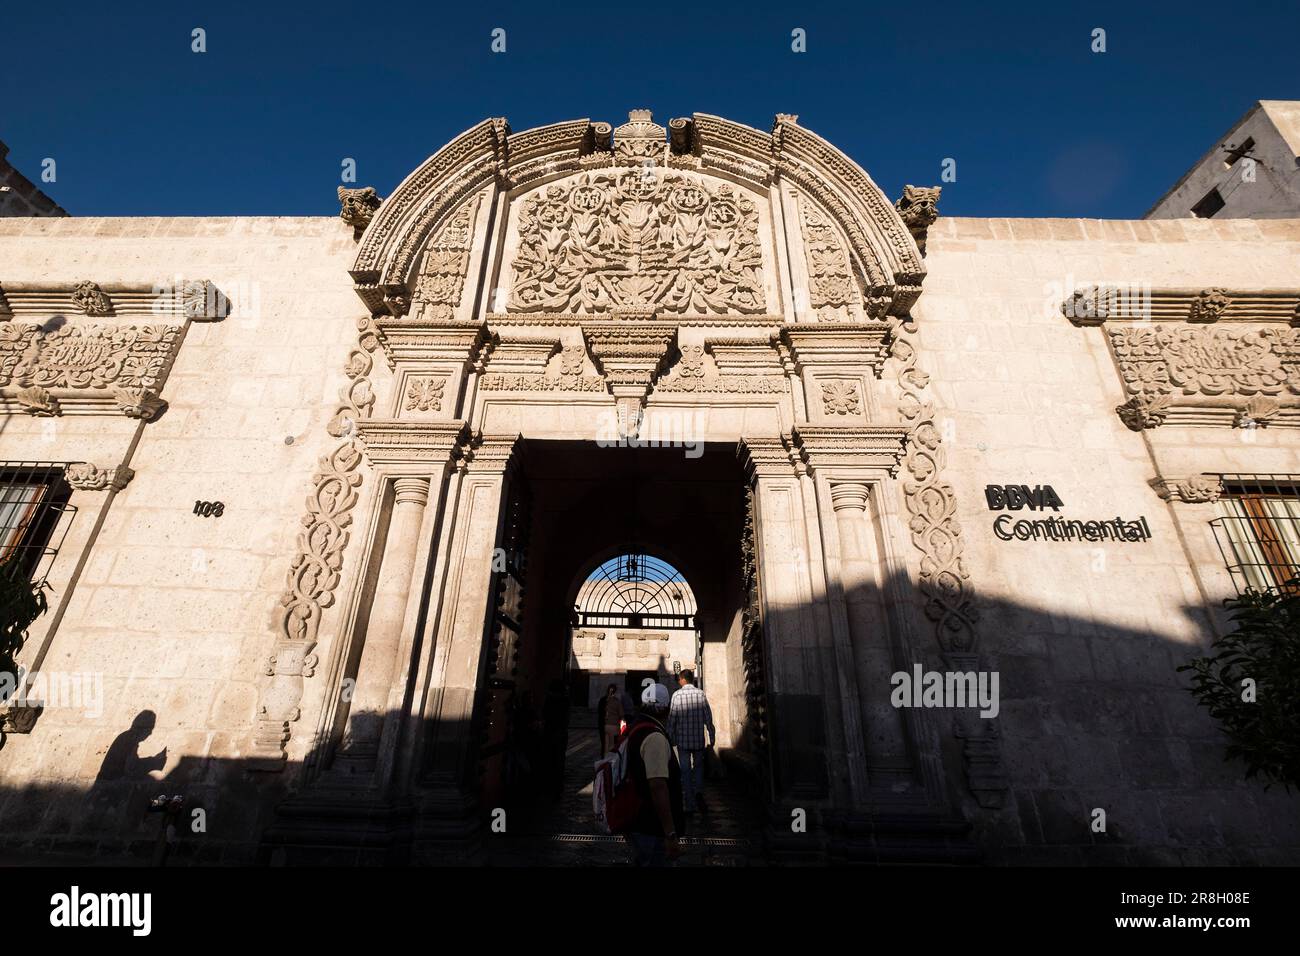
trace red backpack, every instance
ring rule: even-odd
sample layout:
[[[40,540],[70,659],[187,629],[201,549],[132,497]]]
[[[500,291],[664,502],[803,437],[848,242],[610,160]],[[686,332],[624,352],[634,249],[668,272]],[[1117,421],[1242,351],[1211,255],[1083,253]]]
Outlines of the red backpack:
[[[596,762],[593,792],[593,808],[597,828],[605,833],[616,834],[626,833],[642,812],[645,801],[630,772],[632,747],[639,748],[649,733],[663,732],[653,721],[640,721],[624,729],[616,742],[614,750]]]

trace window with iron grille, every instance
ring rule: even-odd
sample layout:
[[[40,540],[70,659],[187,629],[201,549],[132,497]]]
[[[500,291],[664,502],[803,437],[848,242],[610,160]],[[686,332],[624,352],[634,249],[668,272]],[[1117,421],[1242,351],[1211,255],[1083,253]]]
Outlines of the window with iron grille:
[[[1212,522],[1219,547],[1239,592],[1248,587],[1256,590],[1294,588],[1288,583],[1300,576],[1300,475],[1222,475],[1223,494],[1219,502],[1221,516]]]
[[[65,463],[45,462],[0,462],[0,564],[18,562],[24,574],[34,582],[44,582],[77,508],[68,502],[71,490],[64,477]]]

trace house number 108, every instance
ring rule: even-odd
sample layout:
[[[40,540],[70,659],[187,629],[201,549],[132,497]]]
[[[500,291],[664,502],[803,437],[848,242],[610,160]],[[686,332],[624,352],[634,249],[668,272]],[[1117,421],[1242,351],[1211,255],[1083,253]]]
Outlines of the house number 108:
[[[224,503],[220,501],[204,501],[198,500],[195,504],[193,513],[202,517],[215,516],[220,517],[224,510]]]

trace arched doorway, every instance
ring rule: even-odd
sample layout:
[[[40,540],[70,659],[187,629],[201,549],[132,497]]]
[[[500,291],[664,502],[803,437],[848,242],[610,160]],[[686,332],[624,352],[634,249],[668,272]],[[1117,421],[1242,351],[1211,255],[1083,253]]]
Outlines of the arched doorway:
[[[714,791],[705,791],[721,831],[714,844],[738,846],[741,831],[754,832],[736,817],[754,818],[744,794],[765,792],[734,779],[723,789],[724,762],[742,772],[751,738],[743,730],[749,710],[742,643],[746,600],[742,539],[745,528],[745,486],[733,446],[713,446],[693,460],[667,449],[610,449],[577,442],[529,441],[507,495],[507,533],[527,545],[514,564],[523,569],[507,590],[523,592],[503,603],[514,612],[508,622],[490,621],[488,630],[507,635],[491,649],[480,686],[481,735],[480,798],[484,807],[504,806],[535,845],[544,839],[598,843],[591,812],[592,766],[601,753],[596,703],[607,685],[616,683],[629,715],[636,707],[642,682],[649,677],[677,691],[679,671],[694,671],[712,706],[717,734]]]

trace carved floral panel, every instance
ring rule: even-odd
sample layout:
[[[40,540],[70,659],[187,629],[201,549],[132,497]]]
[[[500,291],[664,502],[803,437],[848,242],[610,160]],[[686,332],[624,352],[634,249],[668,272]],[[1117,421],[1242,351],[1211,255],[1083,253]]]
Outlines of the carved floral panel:
[[[1125,328],[1108,330],[1128,390],[1135,395],[1194,394],[1220,396],[1291,393],[1300,394],[1300,328],[1278,328],[1238,331],[1216,328]]]
[[[508,311],[598,313],[620,307],[651,308],[670,313],[763,313],[766,308],[757,206],[748,196],[726,183],[708,183],[677,174],[618,169],[584,174],[571,181],[551,185],[523,203],[518,222],[519,239]]]
[[[177,326],[153,325],[138,326],[66,325],[52,331],[44,331],[37,325],[0,324],[0,385],[19,384],[47,387],[85,388],[119,387],[157,389],[173,361],[181,328]]]

